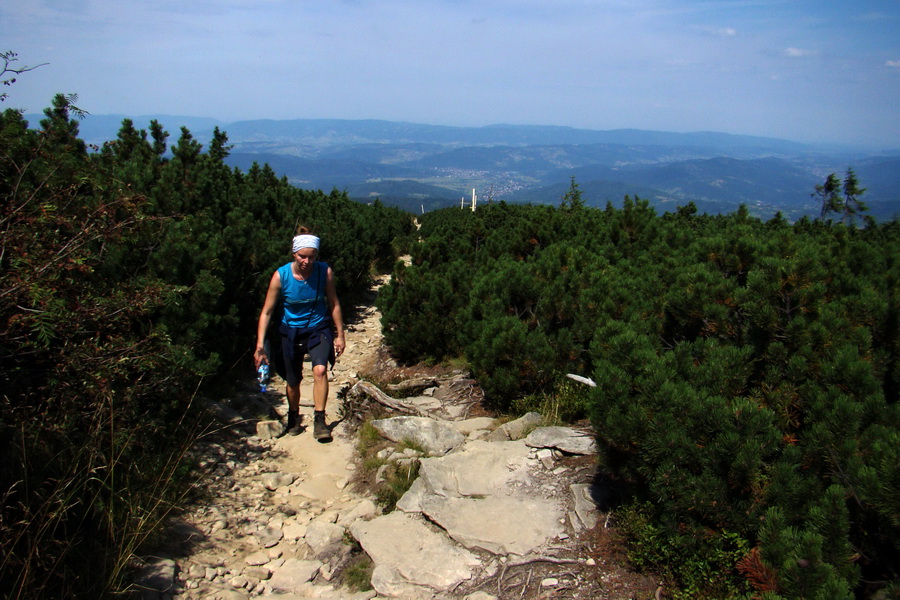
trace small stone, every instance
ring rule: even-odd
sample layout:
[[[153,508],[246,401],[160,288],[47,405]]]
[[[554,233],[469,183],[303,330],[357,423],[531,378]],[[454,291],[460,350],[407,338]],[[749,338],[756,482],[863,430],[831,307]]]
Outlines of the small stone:
[[[382,483],[386,480],[385,473],[387,469],[387,465],[383,465],[376,470],[375,481],[376,484]]]
[[[243,574],[244,575],[249,578],[256,579],[257,581],[270,579],[271,575],[271,571],[267,568],[262,566],[251,566],[246,569]]]
[[[196,564],[192,564],[187,570],[187,576],[194,578],[200,578],[204,577],[206,573],[206,569],[202,565]]]
[[[265,548],[269,548],[276,545],[283,538],[283,534],[282,530],[269,527],[265,527],[256,532],[256,536],[260,544]]]
[[[211,534],[221,530],[227,529],[228,525],[227,520],[223,519],[219,519],[212,524],[210,528]]]
[[[304,523],[293,523],[285,526],[283,530],[284,539],[290,541],[295,541],[305,537],[307,530],[307,525]]]
[[[591,558],[587,558],[585,562],[585,565],[590,566],[594,566],[597,564],[596,563],[595,559]]]
[[[245,558],[245,562],[249,565],[254,566],[258,566],[262,565],[266,563],[271,559],[267,553],[262,551],[257,551],[249,555]]]
[[[281,487],[289,486],[296,481],[297,477],[295,474],[289,473],[267,473],[262,476],[262,483],[268,490],[273,491]]]
[[[541,581],[541,587],[554,587],[558,586],[559,582],[557,578],[546,578]]]
[[[316,520],[320,522],[329,523],[336,523],[338,519],[339,513],[335,510],[330,510],[322,513]]]

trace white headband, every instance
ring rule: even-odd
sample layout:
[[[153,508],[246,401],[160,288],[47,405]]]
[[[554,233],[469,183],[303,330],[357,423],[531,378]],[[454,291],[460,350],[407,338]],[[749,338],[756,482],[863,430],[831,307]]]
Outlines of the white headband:
[[[298,235],[293,238],[292,249],[292,254],[303,248],[315,248],[318,252],[320,240],[317,236],[305,234],[303,235]]]

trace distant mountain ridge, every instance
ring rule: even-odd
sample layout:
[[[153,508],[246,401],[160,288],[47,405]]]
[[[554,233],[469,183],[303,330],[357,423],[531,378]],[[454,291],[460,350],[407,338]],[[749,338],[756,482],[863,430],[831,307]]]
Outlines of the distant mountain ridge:
[[[311,119],[273,120],[266,119],[224,122],[209,118],[165,115],[132,116],[120,115],[87,115],[80,125],[83,138],[94,143],[114,139],[123,119],[131,118],[137,128],[148,128],[151,120],[156,119],[173,135],[177,135],[179,128],[186,125],[197,139],[209,139],[215,126],[226,131],[232,143],[239,144],[264,141],[272,143],[287,142],[321,145],[426,143],[445,145],[508,145],[513,146],[599,144],[736,149],[751,149],[761,152],[782,152],[792,154],[811,150],[809,145],[781,139],[714,132],[677,133],[634,129],[600,130],[581,129],[563,126],[498,124],[479,127],[460,127],[377,120]],[[43,116],[39,115],[25,115],[36,124]]]
[[[745,203],[755,215],[766,218],[780,210],[788,219],[817,215],[819,207],[810,195],[831,171],[841,176],[852,166],[867,189],[864,199],[870,206],[870,214],[884,221],[900,214],[900,151],[889,153],[864,152],[857,149],[804,144],[780,139],[712,132],[681,133],[625,129],[603,131],[557,126],[499,124],[481,127],[459,127],[373,120],[307,119],[222,122],[214,119],[162,115],[131,117],[137,129],[147,129],[154,118],[170,133],[170,145],[176,142],[184,125],[200,143],[208,143],[216,126],[227,133],[232,148],[227,164],[244,169],[263,162],[301,188],[346,190],[353,197],[366,202],[376,199],[414,212],[459,204],[475,190],[482,199],[558,204],[574,176],[588,205],[620,204],[625,193],[647,198],[662,212],[693,201],[704,212],[730,212]],[[79,125],[83,139],[97,145],[115,138],[125,115],[88,115]],[[26,115],[35,127],[41,116]]]

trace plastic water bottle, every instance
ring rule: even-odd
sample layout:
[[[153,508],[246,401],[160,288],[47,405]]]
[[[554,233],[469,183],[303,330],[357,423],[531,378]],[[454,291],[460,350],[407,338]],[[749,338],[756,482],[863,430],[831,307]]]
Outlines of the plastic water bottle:
[[[267,385],[269,377],[269,364],[264,363],[259,366],[258,373],[258,380],[260,387],[260,392],[267,392]]]

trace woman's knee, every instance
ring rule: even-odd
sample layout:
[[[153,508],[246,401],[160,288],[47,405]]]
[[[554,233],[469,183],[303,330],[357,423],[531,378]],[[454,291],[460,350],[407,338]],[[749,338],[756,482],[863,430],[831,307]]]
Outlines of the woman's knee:
[[[322,379],[327,377],[327,367],[324,365],[317,365],[313,367],[313,377],[316,379]]]

